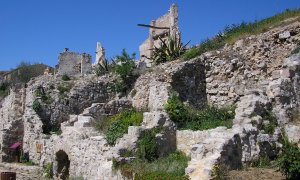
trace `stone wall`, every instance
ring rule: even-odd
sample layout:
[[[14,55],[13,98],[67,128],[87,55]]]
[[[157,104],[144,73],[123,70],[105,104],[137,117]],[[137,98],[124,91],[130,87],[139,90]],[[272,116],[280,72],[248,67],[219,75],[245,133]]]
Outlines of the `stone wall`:
[[[74,127],[66,127],[66,128],[61,136],[52,136],[49,140],[45,139],[40,141],[39,143],[42,143],[44,147],[41,156],[41,163],[45,164],[53,162],[54,164],[54,171],[58,165],[56,159],[56,152],[62,151],[66,153],[70,161],[70,176],[77,177],[83,177],[86,179],[96,180],[97,179],[103,179],[108,178],[117,179],[117,173],[112,172],[112,158],[111,147],[107,145],[106,141],[103,136],[94,136],[86,138],[85,131],[84,129],[78,129]],[[88,131],[93,131],[90,127]]]
[[[55,78],[54,76],[43,76],[31,81],[28,85],[28,93],[34,93],[37,88],[42,87],[47,96],[51,97],[50,101],[45,103],[39,97],[38,99],[41,105],[41,109],[38,114],[44,122],[48,123],[49,126],[59,127],[59,124],[63,122],[68,120],[70,114],[74,114],[79,115],[86,108],[90,107],[94,103],[104,103],[109,101],[115,97],[115,93],[112,92],[108,87],[110,82],[115,78],[113,77],[104,76],[98,79],[97,78],[91,79],[91,76],[82,78],[78,80],[70,81],[63,81],[59,78]],[[68,90],[62,94],[59,88],[67,88]],[[33,96],[34,99],[37,98]],[[29,106],[33,104],[28,104]]]
[[[69,76],[76,76],[85,75],[91,73],[92,69],[92,60],[91,55],[85,53],[81,54],[73,52],[68,52],[70,51],[66,50],[62,53],[60,53],[59,58],[59,62],[57,72],[58,75],[63,75],[65,74]]]
[[[132,98],[133,106],[137,108],[152,111],[160,111],[164,110],[164,106],[167,101],[170,94],[177,92],[181,99],[197,107],[203,106],[206,102],[205,69],[202,61],[198,59],[193,60],[184,62],[178,61],[171,62],[163,64],[159,67],[155,67],[153,71],[142,75],[138,78],[135,84],[133,91],[134,93],[131,98]]]
[[[22,86],[23,85],[16,85],[15,87],[11,88],[10,93],[4,100],[4,102],[1,106],[0,111],[0,149],[1,157],[0,161],[3,162],[11,162],[15,161],[15,158],[13,154],[13,150],[9,148],[9,147],[15,143],[22,143],[23,139],[24,130],[22,118],[24,111],[26,91]]]
[[[63,152],[67,155],[70,162],[69,173],[70,177],[84,177],[84,179],[98,180],[99,179],[122,179],[122,177],[118,171],[114,171],[112,167],[112,159],[119,157],[120,152],[134,147],[134,143],[136,143],[139,132],[138,128],[132,127],[128,128],[128,134],[125,134],[124,137],[119,140],[115,146],[108,145],[102,133],[95,131],[93,127],[91,127],[92,116],[105,115],[111,115],[119,112],[121,107],[122,108],[130,106],[126,100],[115,100],[117,101],[112,101],[102,106],[98,104],[94,104],[80,115],[70,115],[70,119],[66,122],[61,124],[62,135],[46,135],[42,134],[42,123],[34,111],[27,110],[24,117],[25,121],[24,152],[29,154],[31,160],[40,166],[44,166],[49,163],[54,163],[54,172],[56,175],[59,164],[57,160],[57,152]]]
[[[209,52],[199,57],[205,64],[206,84],[208,103],[219,105],[229,104],[233,104],[239,100],[248,90],[257,89],[266,90],[267,87],[270,81],[277,79],[284,76],[289,76],[289,71],[284,71],[284,60],[291,55],[291,51],[296,48],[297,43],[300,39],[300,23],[296,22],[286,26],[272,29],[272,30],[262,34],[242,39],[231,45],[227,45],[218,51]],[[290,35],[286,38],[280,39],[279,35],[286,32]]]
[[[39,162],[40,156],[35,147],[41,139],[47,138],[50,136],[45,134],[45,126],[60,128],[61,123],[68,121],[72,116],[77,118],[80,113],[83,116],[91,116],[95,118],[99,117],[101,115],[112,115],[120,111],[124,107],[130,106],[130,103],[124,100],[120,100],[110,101],[115,98],[115,94],[109,91],[106,84],[111,81],[106,77],[101,77],[104,79],[98,79],[87,81],[84,79],[72,82],[73,86],[72,90],[62,97],[62,96],[56,89],[59,84],[64,82],[57,79],[53,76],[42,76],[31,81],[28,85],[25,103],[26,103],[25,112],[23,117],[25,132],[23,145],[24,151],[28,152],[32,160]],[[47,96],[51,97],[50,103],[46,103],[39,100],[40,98],[36,97],[35,92],[38,87],[42,87]],[[37,98],[40,103],[42,108],[36,113],[32,108],[32,104]],[[68,98],[64,97],[68,95]]]

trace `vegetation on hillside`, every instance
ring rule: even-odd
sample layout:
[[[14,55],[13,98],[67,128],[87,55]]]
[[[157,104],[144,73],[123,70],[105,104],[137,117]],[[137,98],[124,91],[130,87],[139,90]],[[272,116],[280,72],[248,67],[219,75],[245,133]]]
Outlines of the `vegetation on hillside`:
[[[283,144],[281,151],[277,160],[277,165],[280,171],[285,175],[287,179],[296,180],[296,179],[300,179],[300,148],[296,145],[298,144],[292,143],[290,142],[287,137],[284,137],[282,141],[282,146]]]
[[[47,66],[42,64],[32,64],[28,62],[21,62],[17,67],[17,68],[10,71],[10,78],[5,81],[0,82],[0,100],[4,98],[4,97],[8,95],[9,88],[14,85],[20,83],[28,83],[31,78],[36,77],[43,74],[45,69],[47,68]]]
[[[93,127],[97,130],[105,133],[105,137],[109,145],[114,145],[118,139],[128,132],[128,127],[131,126],[140,126],[142,122],[143,118],[143,113],[138,111],[137,110],[132,108],[133,109],[126,109],[122,111],[118,114],[114,116],[110,117],[103,117],[96,120],[92,123]]]
[[[221,126],[226,126],[227,128],[231,128],[233,123],[232,124],[232,120],[235,115],[234,111],[234,107],[219,108],[212,106],[208,105],[200,109],[196,109],[190,106],[183,103],[177,95],[172,94],[165,105],[165,109],[170,116],[171,120],[177,123],[179,129],[203,130],[212,129]]]
[[[118,77],[115,82],[111,83],[109,86],[111,90],[117,93],[128,93],[130,90],[137,77],[138,76],[134,73],[135,67],[136,69],[135,62],[136,54],[134,53],[131,55],[128,54],[125,49],[123,49],[120,55],[118,55],[113,58],[112,58],[110,62],[109,62],[106,58],[102,64],[99,64],[96,70],[96,74],[99,76],[109,73],[113,73],[118,75]]]
[[[115,160],[113,162],[114,168],[120,170],[123,176],[129,179],[136,179],[140,180],[155,179],[179,179],[177,180],[189,179],[185,175],[185,170],[190,160],[184,153],[177,151],[174,152],[165,157],[159,157],[159,151],[158,146],[156,140],[156,134],[160,133],[164,130],[160,128],[156,128],[152,129],[148,129],[143,132],[137,144],[137,152],[131,152],[127,153],[122,157],[129,157],[127,156],[136,157],[133,161],[126,163]]]
[[[69,76],[66,74],[65,74],[60,78],[64,81],[70,81],[71,80]]]
[[[47,66],[43,64],[32,64],[28,62],[21,62],[17,67],[15,70],[12,70],[11,75],[11,80],[9,80],[13,83],[28,83],[31,78],[36,77],[43,74]]]
[[[300,52],[300,40],[297,44],[296,48],[291,52],[292,56],[294,54],[296,54]]]
[[[46,164],[43,168],[43,177],[47,178],[52,179],[54,174],[53,171],[53,163],[50,163]]]
[[[186,50],[186,47],[188,43],[184,45],[182,43],[180,38],[168,36],[167,39],[163,39],[159,37],[160,43],[159,47],[154,47],[153,51],[153,55],[150,58],[154,63],[158,64],[163,63],[169,61],[175,60],[181,56],[182,55],[183,55]]]
[[[0,83],[0,101],[5,97],[8,95],[9,91],[9,89],[10,83],[6,81],[4,81]]]
[[[289,18],[298,17],[300,16],[300,9],[296,9],[292,10],[286,10],[286,11],[271,17],[258,21],[251,22],[247,23],[248,22],[243,22],[239,24],[235,24],[227,26],[224,28],[223,32],[222,32],[218,34],[214,37],[210,39],[208,39],[200,43],[201,44],[190,49],[184,54],[183,53],[183,58],[186,60],[191,59],[204,53],[212,50],[216,50],[223,47],[226,43],[232,43],[238,40],[239,39],[246,37],[250,35],[254,35],[268,31],[269,28],[280,25],[285,20]]]
[[[185,175],[185,169],[188,165],[188,161],[191,159],[181,152],[177,151],[175,152],[170,154],[166,157],[159,158],[152,161],[151,162],[141,159],[138,158],[129,163],[125,164],[122,164],[118,162],[114,161],[114,168],[116,169],[120,169],[122,175],[130,179],[143,180],[153,179],[154,180],[164,179],[181,180],[186,180],[190,179]]]

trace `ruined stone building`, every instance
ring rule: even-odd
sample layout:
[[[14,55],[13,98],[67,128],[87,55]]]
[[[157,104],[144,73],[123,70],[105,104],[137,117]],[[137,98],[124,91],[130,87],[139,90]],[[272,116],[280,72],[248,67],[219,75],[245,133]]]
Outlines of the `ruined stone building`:
[[[57,74],[59,75],[63,75],[65,74],[71,76],[76,76],[85,75],[91,73],[92,69],[92,56],[86,53],[81,53],[83,54],[73,52],[69,52],[68,48],[65,48],[64,52],[60,53],[59,58],[59,63],[57,69]]]
[[[142,65],[144,62],[144,66],[149,67],[151,66],[151,62],[149,59],[152,55],[152,50],[154,47],[158,47],[160,46],[160,42],[159,37],[163,39],[165,39],[169,36],[173,37],[180,38],[180,34],[178,24],[178,7],[174,4],[170,7],[169,12],[155,20],[151,21],[149,26],[149,36],[139,47]]]
[[[43,75],[34,78],[25,85],[12,87],[8,95],[0,103],[0,167],[6,166],[11,171],[23,171],[28,175],[29,169],[37,169],[36,174],[40,177],[28,179],[43,179],[41,174],[46,175],[46,169],[52,170],[55,179],[114,180],[130,179],[125,175],[137,173],[115,168],[117,164],[132,162],[137,158],[133,152],[141,151],[139,143],[145,133],[160,129],[153,138],[158,157],[163,158],[177,150],[190,157],[183,172],[191,180],[211,180],[216,169],[221,172],[237,170],[248,164],[256,162],[262,157],[273,159],[280,153],[282,134],[286,133],[287,138],[300,147],[300,120],[295,121],[294,113],[300,113],[300,52],[293,52],[299,47],[300,33],[300,22],[293,19],[281,26],[274,27],[266,32],[243,38],[220,49],[207,52],[186,61],[177,60],[164,63],[140,74],[136,79],[128,93],[118,93],[112,90],[112,83],[119,81],[118,77],[110,73],[99,76],[94,75],[84,76],[92,71],[91,55],[71,52],[67,49],[59,55],[58,75],[81,76],[67,83],[58,77],[49,75],[49,70]],[[191,128],[183,129],[173,122],[165,106],[175,93],[188,108],[197,109],[207,105],[220,108],[235,107],[235,111],[228,108],[227,113],[232,115],[230,126],[218,125],[209,129],[195,130]],[[95,128],[95,122],[103,123],[106,117],[117,117],[123,110],[133,108],[143,111],[142,122],[125,128],[127,129],[113,144],[109,143],[106,132]],[[157,37],[165,38],[168,33],[179,35],[177,20],[177,7],[173,4],[169,13],[154,21],[151,26],[156,27],[169,26],[170,30],[164,29],[150,28],[150,36],[144,44],[140,55],[151,54],[150,49],[158,42]],[[11,162],[16,162],[16,147],[36,166],[27,166]],[[97,42],[96,63],[100,64],[105,58],[104,48]],[[269,131],[264,125],[274,125],[273,132]],[[61,87],[68,90],[64,92],[60,91]],[[161,173],[163,167],[154,173]],[[114,128],[114,133],[120,129]]]

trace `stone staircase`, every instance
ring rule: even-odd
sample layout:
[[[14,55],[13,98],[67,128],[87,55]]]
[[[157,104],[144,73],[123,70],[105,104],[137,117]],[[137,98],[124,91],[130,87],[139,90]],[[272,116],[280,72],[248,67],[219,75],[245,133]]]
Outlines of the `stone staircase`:
[[[181,145],[181,142],[190,139],[191,141],[196,140],[195,143],[188,145],[188,147],[178,146],[178,149],[182,151],[191,156],[191,160],[188,164],[188,167],[186,168],[186,172],[192,180],[206,180],[211,179],[212,172],[215,164],[217,164],[224,159],[228,158],[229,154],[224,152],[229,151],[238,151],[238,146],[235,139],[236,135],[236,129],[227,129],[224,127],[219,127],[211,130],[201,131],[177,131],[177,143]],[[237,158],[231,157],[232,161],[237,161],[233,163],[239,163]]]
[[[243,97],[237,105],[236,114],[233,121],[234,125],[230,130],[225,127],[219,127],[214,129],[201,131],[193,131],[189,130],[177,131],[176,139],[177,143],[177,148],[186,154],[191,156],[191,160],[186,169],[186,174],[193,180],[208,180],[213,178],[214,174],[218,167],[221,171],[228,170],[237,169],[241,167],[243,162],[248,162],[257,159],[261,153],[265,153],[266,155],[271,156],[277,151],[277,141],[280,136],[280,129],[276,130],[273,135],[266,134],[253,124],[251,123],[256,121],[256,124],[260,124],[264,122],[264,118],[258,115],[263,113],[269,104],[267,99],[264,94],[254,91]]]

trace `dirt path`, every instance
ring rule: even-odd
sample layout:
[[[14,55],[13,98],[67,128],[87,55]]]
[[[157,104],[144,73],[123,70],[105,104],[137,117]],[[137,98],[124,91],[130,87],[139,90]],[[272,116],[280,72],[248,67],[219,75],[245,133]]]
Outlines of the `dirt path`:
[[[17,180],[41,180],[41,174],[39,168],[40,167],[32,166],[27,166],[22,164],[14,163],[0,163],[0,172],[16,172],[17,176]]]
[[[30,174],[28,174],[17,172],[17,180],[39,180],[42,179],[38,176]],[[16,171],[11,171],[6,169],[0,168],[0,172],[14,172]]]

